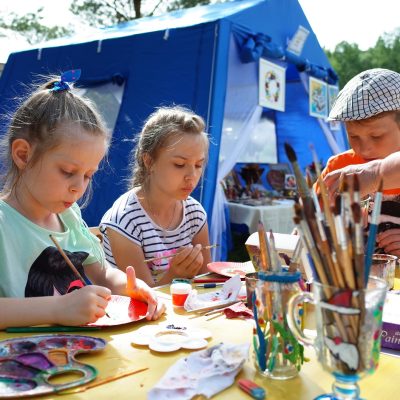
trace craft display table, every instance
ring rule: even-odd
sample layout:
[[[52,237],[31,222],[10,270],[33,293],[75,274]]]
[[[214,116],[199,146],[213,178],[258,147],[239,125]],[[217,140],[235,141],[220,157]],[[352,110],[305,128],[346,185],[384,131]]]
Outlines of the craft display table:
[[[153,352],[146,347],[135,347],[130,344],[131,332],[149,322],[139,322],[115,328],[109,328],[94,332],[78,332],[79,335],[87,334],[105,339],[108,343],[104,350],[94,354],[78,356],[79,359],[97,368],[99,372],[99,378],[105,378],[129,370],[148,368],[148,370],[93,388],[81,393],[60,396],[56,394],[40,397],[44,399],[86,399],[107,400],[111,399],[126,400],[134,400],[146,399],[146,394],[158,381],[170,366],[180,358],[188,355],[189,351],[180,350],[172,353],[159,353]],[[253,380],[265,388],[268,393],[267,400],[309,400],[323,393],[329,392],[333,380],[332,376],[323,370],[317,361],[313,349],[306,349],[305,355],[311,360],[304,364],[298,377],[285,381],[275,381],[263,378],[256,374],[252,358],[252,351],[250,347],[249,358],[244,367],[235,380],[245,378]],[[221,342],[239,344],[252,342],[252,325],[250,321],[238,319],[226,319],[224,314],[205,316],[199,316],[195,314],[189,314],[180,309],[173,309],[168,292],[168,288],[161,288],[160,295],[168,305],[167,313],[160,322],[182,323],[197,327],[206,328],[212,332],[212,337],[209,341],[209,346],[217,344]],[[379,367],[375,374],[365,377],[360,383],[362,397],[366,399],[386,399],[397,398],[398,393],[397,384],[400,368],[400,358],[391,355],[381,354]],[[231,387],[213,397],[221,400],[244,399],[251,398],[240,390],[236,382]],[[31,334],[8,334],[2,331],[0,335],[0,339],[33,335]],[[151,323],[156,325],[159,321]]]
[[[293,216],[294,218],[293,201],[291,200],[283,200],[279,201],[275,200],[272,205],[260,205],[254,206],[230,202],[228,203],[230,216],[230,222],[234,224],[244,224],[248,227],[250,234],[256,232],[259,221],[262,221],[266,229],[278,233],[291,233],[294,227]]]

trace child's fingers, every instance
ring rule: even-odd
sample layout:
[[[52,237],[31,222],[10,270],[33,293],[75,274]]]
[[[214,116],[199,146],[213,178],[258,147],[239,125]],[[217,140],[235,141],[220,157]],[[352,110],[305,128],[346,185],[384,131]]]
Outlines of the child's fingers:
[[[161,301],[160,300],[156,301],[155,305],[154,303],[149,304],[148,311],[146,315],[146,319],[151,320],[156,320],[160,318],[162,314],[164,314],[166,308],[165,304]]]
[[[134,268],[132,266],[128,266],[126,269],[127,281],[126,290],[127,288],[127,293],[129,293],[133,292],[136,288],[137,287],[136,276]]]
[[[186,259],[191,252],[193,248],[193,246],[191,245],[187,245],[189,246],[179,248],[176,255],[175,255],[173,259],[176,264],[179,264]]]
[[[94,289],[96,294],[104,299],[106,299],[106,303],[108,303],[108,301],[111,297],[112,292],[111,291],[110,289],[102,286],[92,285],[91,286],[87,286]]]

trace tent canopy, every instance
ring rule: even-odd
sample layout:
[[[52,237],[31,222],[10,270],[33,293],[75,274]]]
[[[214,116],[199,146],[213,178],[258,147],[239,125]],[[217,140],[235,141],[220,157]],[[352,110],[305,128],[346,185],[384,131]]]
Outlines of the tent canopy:
[[[107,163],[96,175],[94,182],[94,193],[89,207],[82,212],[89,225],[97,225],[103,214],[126,188],[125,178],[129,175],[129,155],[134,145],[134,139],[147,116],[159,105],[181,104],[188,107],[204,117],[211,140],[209,159],[203,182],[194,194],[202,203],[211,219],[218,171],[221,138],[228,81],[229,53],[233,40],[242,58],[243,65],[255,64],[260,56],[279,58],[287,63],[286,79],[287,83],[286,112],[276,112],[277,152],[279,162],[287,162],[283,147],[285,141],[290,142],[297,151],[300,164],[303,168],[312,161],[307,144],[312,140],[324,162],[334,151],[325,137],[318,121],[308,115],[308,97],[300,80],[299,70],[322,78],[334,84],[336,77],[297,0],[243,0],[197,7],[174,12],[158,17],[146,18],[122,24],[86,35],[51,41],[41,48],[12,53],[9,58],[0,81],[0,110],[2,115],[12,112],[16,106],[15,98],[25,95],[27,85],[39,75],[55,73],[75,68],[82,68],[81,85],[91,86],[107,82],[124,83],[124,90]],[[310,32],[300,56],[286,53],[286,46],[301,24]],[[1,127],[4,133],[8,121],[4,121]],[[337,135],[338,143],[342,144],[344,140]]]

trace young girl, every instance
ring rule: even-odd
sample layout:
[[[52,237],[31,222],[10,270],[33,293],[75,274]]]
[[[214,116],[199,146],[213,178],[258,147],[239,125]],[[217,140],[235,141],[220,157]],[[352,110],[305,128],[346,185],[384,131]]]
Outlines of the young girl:
[[[197,274],[207,272],[206,267],[211,258],[209,250],[202,247],[209,245],[208,229],[205,212],[202,206],[190,196],[200,179],[206,160],[209,142],[204,130],[205,126],[203,119],[190,111],[180,107],[164,108],[157,109],[147,120],[143,128],[132,160],[133,168],[129,191],[122,195],[105,214],[102,220],[100,229],[104,235],[104,246],[107,259],[113,265],[125,271],[125,265],[134,265],[137,276],[151,286],[168,283],[175,277],[191,278]],[[149,262],[145,260],[173,254],[173,258],[162,258]]]
[[[109,137],[101,119],[88,101],[73,94],[67,82],[76,80],[81,71],[69,71],[60,78],[53,79],[34,92],[16,111],[7,134],[3,139],[1,147],[5,172],[1,182],[0,215],[0,330],[6,327],[43,324],[81,325],[93,322],[104,315],[111,293],[126,295],[149,303],[148,319],[156,319],[164,312],[164,305],[157,306],[156,296],[144,283],[136,278],[132,267],[126,268],[126,274],[116,269],[107,267],[99,240],[91,234],[82,219],[76,201],[84,194],[108,147]],[[84,287],[72,272],[53,243],[49,235],[55,238],[83,277],[94,283]]]

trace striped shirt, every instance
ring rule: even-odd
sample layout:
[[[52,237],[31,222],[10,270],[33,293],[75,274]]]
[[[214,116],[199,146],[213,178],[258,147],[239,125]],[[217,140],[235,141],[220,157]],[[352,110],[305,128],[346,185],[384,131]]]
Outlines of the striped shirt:
[[[198,201],[191,197],[183,201],[183,216],[179,225],[174,230],[166,230],[157,225],[146,212],[141,205],[133,188],[121,196],[116,200],[111,208],[106,212],[101,221],[100,226],[100,230],[104,236],[103,243],[106,257],[112,266],[117,267],[116,263],[112,254],[110,243],[107,234],[106,228],[111,228],[127,238],[142,248],[145,259],[173,254],[181,247],[191,244],[193,239],[203,227],[207,220],[206,212]],[[158,282],[161,278],[163,273],[168,269],[169,260],[167,259],[147,263],[155,282]]]

